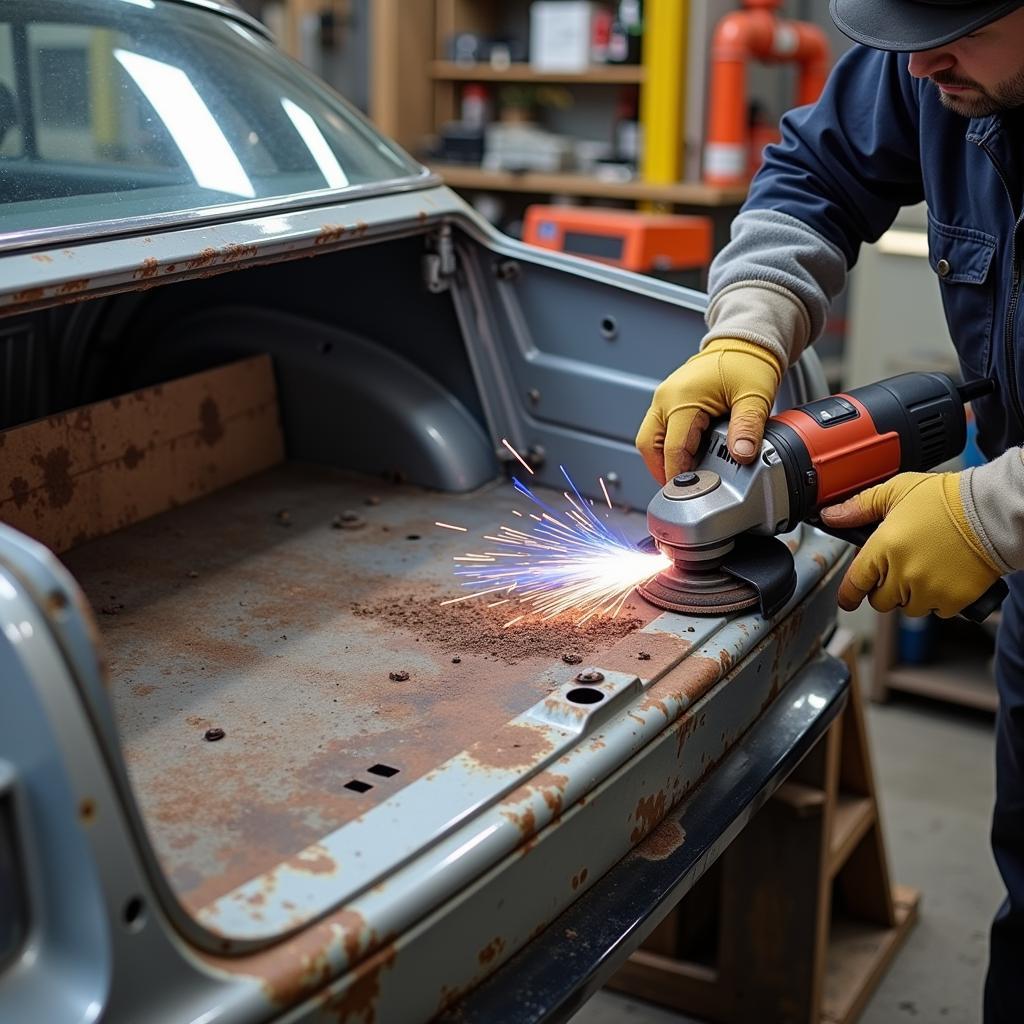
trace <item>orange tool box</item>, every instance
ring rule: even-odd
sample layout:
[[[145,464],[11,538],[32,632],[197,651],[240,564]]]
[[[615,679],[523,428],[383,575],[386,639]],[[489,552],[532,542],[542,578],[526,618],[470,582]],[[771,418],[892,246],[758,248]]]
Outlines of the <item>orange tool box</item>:
[[[629,210],[549,205],[532,205],[526,211],[523,236],[524,241],[540,247],[589,258],[641,273],[705,268],[712,257],[712,223],[708,217],[647,213]]]

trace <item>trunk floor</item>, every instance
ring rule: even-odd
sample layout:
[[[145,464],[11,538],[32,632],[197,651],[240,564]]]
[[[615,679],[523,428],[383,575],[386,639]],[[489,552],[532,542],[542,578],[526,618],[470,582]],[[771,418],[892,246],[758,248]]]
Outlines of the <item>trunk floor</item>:
[[[110,688],[131,781],[156,853],[178,897],[192,913],[370,809],[542,699],[566,674],[562,654],[580,654],[585,663],[661,613],[634,595],[615,620],[526,622],[504,629],[516,605],[487,608],[488,598],[441,607],[440,601],[460,594],[452,556],[489,547],[481,538],[530,504],[504,482],[470,495],[445,494],[291,463],[68,552],[62,557],[96,610],[109,668]],[[644,514],[614,512],[608,517],[634,541],[646,535]],[[356,529],[332,529],[332,520],[350,511],[364,523]],[[537,494],[556,508],[568,507],[560,494],[539,488]],[[438,528],[435,520],[466,526],[467,534]],[[204,739],[210,728],[225,730],[219,742]],[[345,787],[352,781],[373,786],[362,792]],[[407,681],[391,680],[391,672],[409,672]]]

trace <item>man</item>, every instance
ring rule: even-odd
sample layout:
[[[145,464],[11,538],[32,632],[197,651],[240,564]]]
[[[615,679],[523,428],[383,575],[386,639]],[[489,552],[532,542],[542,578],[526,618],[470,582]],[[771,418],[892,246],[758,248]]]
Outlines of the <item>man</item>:
[[[852,610],[866,597],[876,609],[952,616],[983,593],[998,576],[1011,574],[997,645],[997,790],[992,835],[994,854],[1009,895],[993,921],[984,1015],[989,1024],[1024,1021],[1024,572],[1024,491],[1024,297],[1022,293],[1024,178],[1024,2],[961,2],[957,0],[831,0],[832,17],[841,30],[860,44],[839,60],[817,105],[792,111],[783,119],[781,143],[770,148],[726,246],[710,268],[707,334],[700,352],[659,385],[636,442],[659,482],[691,467],[701,434],[712,418],[731,410],[727,444],[736,459],[748,464],[756,455],[782,373],[821,332],[831,300],[840,290],[862,242],[877,240],[903,205],[928,201],[930,256],[965,379],[993,376],[997,393],[973,404],[988,465],[955,474],[902,474],[822,513],[828,524],[840,527],[883,521],[852,563],[839,589],[839,605]],[[877,341],[899,347],[898,336]]]

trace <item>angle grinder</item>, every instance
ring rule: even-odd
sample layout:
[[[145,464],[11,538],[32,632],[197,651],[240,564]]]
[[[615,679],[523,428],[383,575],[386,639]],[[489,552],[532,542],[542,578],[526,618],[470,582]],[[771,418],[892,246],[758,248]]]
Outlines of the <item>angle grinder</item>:
[[[646,517],[652,545],[673,560],[670,567],[638,587],[639,594],[658,607],[696,615],[720,615],[758,606],[766,618],[777,612],[793,595],[797,580],[793,553],[778,536],[805,522],[860,547],[879,524],[854,529],[830,530],[816,518],[819,511],[904,471],[927,471],[960,453],[966,441],[965,403],[994,390],[994,381],[986,379],[959,385],[942,372],[908,373],[784,411],[768,420],[759,456],[749,465],[741,465],[728,453],[726,420],[713,425],[706,433],[694,470],[674,476],[651,500]],[[981,622],[1005,597],[1006,585],[1001,579],[960,615]]]

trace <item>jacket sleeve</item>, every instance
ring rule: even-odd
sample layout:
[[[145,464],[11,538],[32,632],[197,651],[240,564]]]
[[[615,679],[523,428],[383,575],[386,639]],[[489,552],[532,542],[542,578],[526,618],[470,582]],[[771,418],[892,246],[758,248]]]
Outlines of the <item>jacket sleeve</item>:
[[[709,277],[708,333],[704,343],[719,337],[738,337],[758,343],[791,362],[822,332],[831,301],[841,289],[864,241],[875,241],[891,224],[900,208],[924,198],[918,132],[920,85],[908,74],[906,56],[857,46],[838,61],[817,104],[792,110],[782,118],[782,141],[769,147],[742,211],[733,223],[731,240],[713,262]]]

